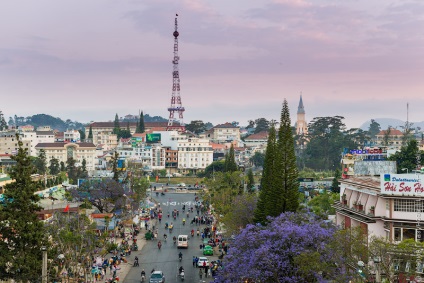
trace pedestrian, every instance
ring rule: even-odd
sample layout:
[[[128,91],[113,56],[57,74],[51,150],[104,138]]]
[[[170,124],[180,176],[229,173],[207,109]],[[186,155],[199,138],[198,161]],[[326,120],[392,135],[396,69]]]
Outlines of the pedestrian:
[[[198,265],[198,261],[199,259],[196,255],[195,260],[195,266],[197,269]]]
[[[196,258],[194,255],[193,257],[193,267],[195,267],[196,262]]]

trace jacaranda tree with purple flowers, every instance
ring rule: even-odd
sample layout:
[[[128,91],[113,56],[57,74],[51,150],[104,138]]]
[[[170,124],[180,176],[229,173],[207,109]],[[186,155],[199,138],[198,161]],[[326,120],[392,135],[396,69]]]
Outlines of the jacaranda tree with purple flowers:
[[[298,213],[286,212],[271,220],[267,226],[256,225],[248,225],[235,239],[230,245],[229,253],[224,259],[224,267],[216,278],[216,282],[314,282],[348,282],[349,280],[343,269],[344,264],[343,259],[337,252],[328,247],[337,228],[319,219],[312,213]]]

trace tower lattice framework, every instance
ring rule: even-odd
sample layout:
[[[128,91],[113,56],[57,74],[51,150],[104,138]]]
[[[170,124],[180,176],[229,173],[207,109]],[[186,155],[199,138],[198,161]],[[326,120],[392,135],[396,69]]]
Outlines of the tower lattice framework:
[[[182,104],[180,93],[179,65],[178,46],[178,35],[179,37],[177,16],[175,19],[175,31],[173,32],[174,40],[174,57],[172,62],[173,64],[173,83],[172,90],[171,105],[168,109],[169,113],[169,117],[167,127],[167,131],[175,130],[185,132],[185,127],[183,121],[183,114],[185,109]],[[175,117],[176,112],[178,113],[179,123],[175,123],[178,121]]]

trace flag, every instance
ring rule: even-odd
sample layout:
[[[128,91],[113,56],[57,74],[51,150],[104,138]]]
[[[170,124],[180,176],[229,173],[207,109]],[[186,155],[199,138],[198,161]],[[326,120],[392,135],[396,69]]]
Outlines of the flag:
[[[70,208],[69,204],[68,203],[66,207],[65,207],[63,212],[68,212]]]

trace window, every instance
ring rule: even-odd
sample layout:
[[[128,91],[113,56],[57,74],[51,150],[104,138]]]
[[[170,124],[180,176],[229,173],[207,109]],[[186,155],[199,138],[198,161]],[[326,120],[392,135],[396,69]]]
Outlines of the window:
[[[424,212],[423,202],[420,199],[420,201],[408,199],[395,199],[394,202],[394,211],[403,212]]]

